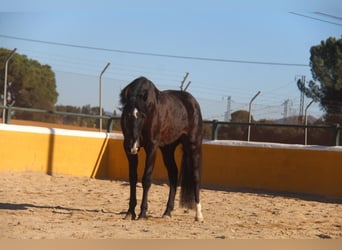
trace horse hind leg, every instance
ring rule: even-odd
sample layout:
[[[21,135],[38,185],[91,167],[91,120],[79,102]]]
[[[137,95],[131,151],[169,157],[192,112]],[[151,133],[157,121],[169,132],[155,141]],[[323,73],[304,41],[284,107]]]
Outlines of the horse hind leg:
[[[195,220],[199,222],[203,222],[204,218],[202,212],[202,207],[200,201],[200,188],[201,172],[202,156],[201,145],[196,143],[195,143],[191,145],[191,153],[189,154],[190,160],[192,164],[193,177],[194,189],[194,196],[196,207],[196,211]]]
[[[189,157],[184,159],[183,160],[184,164],[181,168],[189,168],[188,170],[182,169],[182,182],[181,197],[181,201],[180,206],[189,209],[195,209],[196,212],[195,217],[195,221],[201,222],[205,221],[202,212],[202,207],[200,201],[200,170],[197,168],[192,154],[184,154],[183,158],[184,157]]]
[[[204,218],[202,212],[202,207],[200,201],[200,167],[201,163],[200,160],[197,159],[193,159],[194,169],[193,168],[194,174],[193,172],[194,178],[194,194],[196,206],[196,211],[195,220],[199,222],[203,222],[204,220]],[[200,159],[200,156],[191,156],[194,158],[198,158]]]
[[[204,221],[204,218],[201,209],[202,211],[202,208],[200,202],[198,203],[196,203],[196,210],[195,221],[202,222]]]

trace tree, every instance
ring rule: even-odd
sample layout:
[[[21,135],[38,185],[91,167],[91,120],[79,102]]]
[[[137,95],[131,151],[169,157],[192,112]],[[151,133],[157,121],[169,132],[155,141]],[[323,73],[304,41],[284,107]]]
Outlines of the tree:
[[[298,86],[300,91],[304,92],[306,96],[319,102],[321,107],[326,113],[325,118],[327,122],[342,122],[342,39],[338,39],[330,37],[326,41],[322,41],[321,44],[311,47],[310,52],[311,53],[310,62],[311,70],[314,81],[310,81],[308,87],[299,81]]]
[[[249,120],[249,112],[244,110],[238,110],[234,112],[231,115],[231,121],[234,122],[248,122]],[[251,116],[251,121],[254,122],[253,116]]]
[[[219,139],[240,140],[245,140],[247,137],[247,131],[248,127],[245,125],[236,125],[233,123],[248,123],[249,117],[249,112],[244,110],[237,110],[231,114],[231,122],[234,124],[226,125],[221,125],[219,128]],[[253,116],[252,118],[252,122],[254,122]]]
[[[63,115],[59,122],[70,125],[77,125],[83,127],[90,127],[92,128],[99,127],[99,118],[83,117],[79,116]],[[68,105],[56,105],[56,111],[60,111],[68,113],[84,114],[89,115],[98,116],[99,114],[99,107],[92,107],[90,104],[80,107]],[[103,119],[103,127],[107,127],[107,119]],[[104,109],[103,112],[104,114]]]
[[[38,61],[27,58],[27,56],[23,55],[15,54],[10,61],[8,69],[8,95],[5,97],[1,95],[2,99],[7,98],[9,104],[14,104],[19,107],[37,108],[42,109],[53,110],[54,106],[57,101],[58,94],[56,88],[56,82],[54,73],[49,65],[41,65]],[[42,114],[27,112],[17,112],[15,114],[16,118],[38,120],[48,116]],[[0,71],[4,73],[5,59],[11,51],[6,49],[0,48]],[[2,91],[4,84],[4,74],[1,74],[0,88]]]

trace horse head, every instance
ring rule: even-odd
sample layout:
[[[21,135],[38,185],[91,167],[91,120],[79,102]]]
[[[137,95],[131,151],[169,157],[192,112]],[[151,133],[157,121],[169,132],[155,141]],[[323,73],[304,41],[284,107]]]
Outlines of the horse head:
[[[120,101],[123,106],[121,120],[121,127],[123,132],[124,138],[124,147],[127,152],[131,154],[137,154],[140,148],[143,138],[142,132],[145,125],[146,121],[155,108],[156,103],[159,91],[156,88],[149,80],[143,77],[140,77],[132,82],[123,89],[120,94]]]

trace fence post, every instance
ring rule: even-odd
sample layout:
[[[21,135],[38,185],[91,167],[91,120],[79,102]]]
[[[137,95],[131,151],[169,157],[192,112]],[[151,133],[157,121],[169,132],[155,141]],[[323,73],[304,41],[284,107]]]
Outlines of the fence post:
[[[341,130],[340,124],[336,124],[335,137],[335,146],[339,146],[340,136],[340,128]]]
[[[108,119],[107,126],[107,132],[110,133],[112,132],[113,126],[113,117],[112,117]]]
[[[5,124],[10,124],[11,119],[12,109],[13,104],[11,104],[7,106],[7,113],[5,119]]]
[[[218,120],[213,120],[212,123],[212,138],[210,139],[215,140],[217,140],[218,134],[218,127],[219,123],[218,125]]]

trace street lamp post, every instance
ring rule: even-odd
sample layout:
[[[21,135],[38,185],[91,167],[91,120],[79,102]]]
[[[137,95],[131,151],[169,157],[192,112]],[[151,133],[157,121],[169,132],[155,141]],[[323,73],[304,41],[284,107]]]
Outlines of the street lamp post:
[[[248,136],[247,140],[249,143],[250,139],[250,135],[251,125],[250,126],[251,120],[251,109],[252,103],[255,99],[261,92],[262,91],[258,91],[255,95],[251,100],[249,103],[249,119],[248,124],[249,122],[248,129]]]
[[[308,131],[307,126],[308,122],[307,115],[307,111],[310,106],[314,101],[313,99],[306,107],[305,110],[305,145],[307,145],[307,129]]]
[[[100,118],[99,131],[102,132],[102,76],[109,66],[110,64],[109,61],[102,71],[99,78],[99,104],[100,114]]]
[[[11,52],[8,56],[5,62],[5,67],[4,84],[3,101],[3,107],[2,122],[5,123],[6,113],[6,109],[5,109],[7,105],[7,79],[8,63],[11,58],[14,54],[17,49],[16,47],[15,49],[11,51]]]

